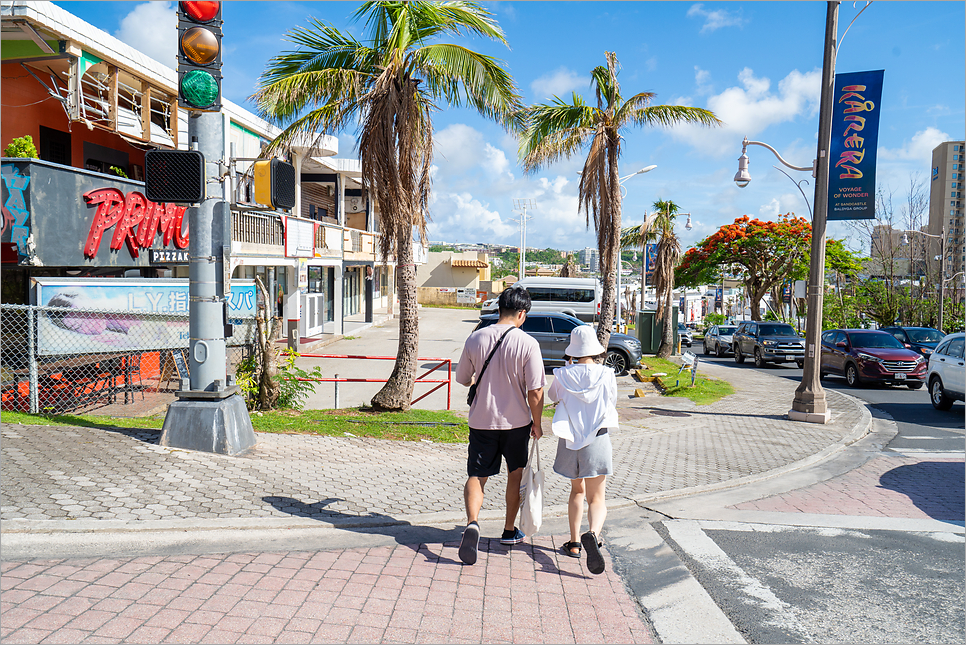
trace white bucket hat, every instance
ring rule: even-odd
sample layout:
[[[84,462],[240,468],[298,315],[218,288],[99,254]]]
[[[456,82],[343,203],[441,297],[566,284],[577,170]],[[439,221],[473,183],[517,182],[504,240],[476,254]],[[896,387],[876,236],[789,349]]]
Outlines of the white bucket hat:
[[[590,325],[580,325],[572,330],[570,343],[564,353],[574,359],[584,357],[597,356],[606,352],[605,348],[601,345],[597,339],[595,329]]]

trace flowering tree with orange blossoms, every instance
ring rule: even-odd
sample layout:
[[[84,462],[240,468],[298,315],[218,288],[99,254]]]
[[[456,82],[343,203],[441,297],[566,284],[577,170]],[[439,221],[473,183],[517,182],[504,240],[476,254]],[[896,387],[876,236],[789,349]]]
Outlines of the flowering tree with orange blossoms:
[[[751,302],[752,320],[760,320],[760,301],[770,290],[775,298],[785,280],[804,279],[807,275],[812,226],[807,220],[790,214],[779,216],[778,221],[763,221],[746,215],[735,220],[733,224],[722,226],[718,231],[687,251],[676,271],[676,283],[692,286],[717,282],[722,266],[740,266],[743,270],[745,291]],[[828,257],[837,265],[846,267],[844,272],[859,268],[854,259],[844,248],[840,241],[830,239],[826,241]]]

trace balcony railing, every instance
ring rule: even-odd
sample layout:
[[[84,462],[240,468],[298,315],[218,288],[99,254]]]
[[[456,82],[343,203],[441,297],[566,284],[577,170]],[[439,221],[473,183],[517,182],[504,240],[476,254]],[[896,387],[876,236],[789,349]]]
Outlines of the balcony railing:
[[[246,212],[232,212],[232,240],[237,242],[280,246],[284,246],[284,232],[280,218],[276,216],[268,216],[256,213]]]

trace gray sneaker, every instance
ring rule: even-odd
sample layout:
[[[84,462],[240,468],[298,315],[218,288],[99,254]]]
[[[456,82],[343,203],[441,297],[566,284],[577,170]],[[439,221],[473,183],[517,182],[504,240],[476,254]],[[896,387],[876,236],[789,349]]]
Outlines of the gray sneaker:
[[[478,546],[480,534],[478,523],[474,522],[467,525],[463,532],[460,546],[458,552],[459,557],[462,562],[469,565],[473,565],[477,561],[478,553]]]

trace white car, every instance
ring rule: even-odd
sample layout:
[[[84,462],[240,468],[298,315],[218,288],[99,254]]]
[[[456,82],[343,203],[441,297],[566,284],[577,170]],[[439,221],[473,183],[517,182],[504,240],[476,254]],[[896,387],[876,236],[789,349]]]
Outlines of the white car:
[[[945,336],[930,356],[926,381],[928,385],[932,405],[939,410],[949,410],[955,400],[966,400],[966,361],[964,361],[964,344],[966,344],[966,334],[959,332]]]

